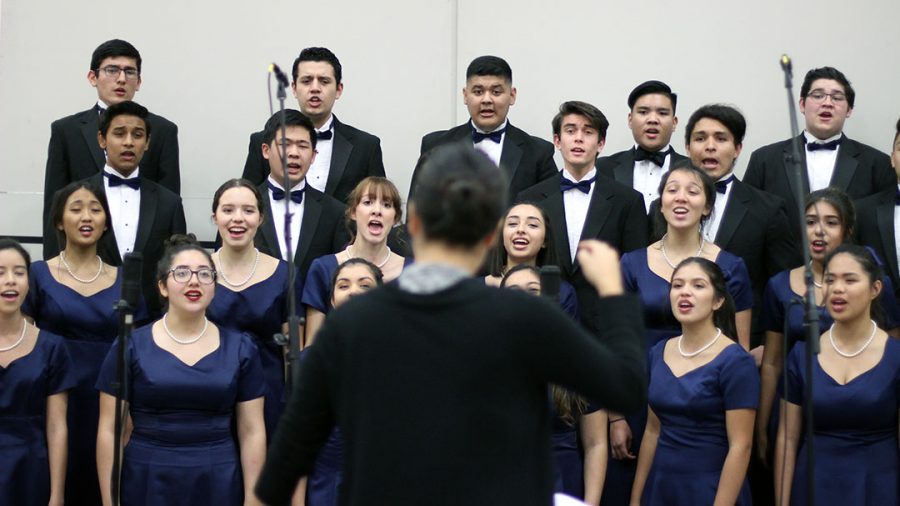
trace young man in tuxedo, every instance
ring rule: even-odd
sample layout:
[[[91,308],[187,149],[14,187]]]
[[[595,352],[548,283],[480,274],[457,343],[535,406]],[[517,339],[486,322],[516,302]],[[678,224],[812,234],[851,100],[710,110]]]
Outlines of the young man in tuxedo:
[[[900,120],[898,120],[890,158],[898,183],[887,188],[876,194],[856,202],[857,219],[856,234],[858,243],[872,247],[880,259],[894,284],[895,296],[900,300],[900,271],[898,271],[898,258],[900,258]]]
[[[511,197],[545,179],[555,176],[557,171],[553,158],[553,146],[547,141],[530,135],[510,123],[507,118],[510,107],[515,104],[517,91],[513,84],[511,67],[504,59],[494,56],[480,56],[472,61],[467,68],[465,86],[462,91],[463,101],[470,115],[469,121],[451,129],[432,132],[422,138],[420,154],[425,154],[438,146],[458,142],[471,142],[476,149],[486,154],[494,164],[507,174]],[[421,168],[420,164],[414,170],[410,187],[410,196],[415,189],[417,176]]]
[[[802,186],[799,190],[804,197],[812,191],[831,186],[844,190],[851,198],[858,199],[874,194],[894,185],[896,180],[887,155],[871,147],[847,137],[843,132],[845,122],[852,114],[855,101],[855,92],[845,75],[833,67],[823,67],[808,71],[801,87],[799,104],[807,125],[799,140],[804,146],[800,147]],[[797,191],[792,160],[792,138],[757,149],[752,153],[744,179],[744,183],[780,196],[786,202],[791,228],[800,227],[799,205],[795,197]]]
[[[315,129],[317,155],[306,176],[306,184],[344,203],[347,197],[360,181],[369,176],[385,176],[379,138],[341,122],[333,113],[333,107],[343,92],[342,67],[337,57],[328,48],[310,47],[302,50],[293,65],[291,89],[301,112],[311,120]],[[264,131],[252,134],[242,177],[258,184],[263,183],[270,171],[269,166],[260,149],[263,144]]]
[[[51,125],[51,135],[49,143],[44,185],[44,226],[46,230],[50,206],[55,192],[70,183],[100,173],[106,162],[104,151],[97,139],[99,117],[109,106],[131,100],[140,88],[142,60],[139,52],[134,46],[123,40],[114,39],[105,42],[94,50],[87,75],[88,82],[97,90],[98,100],[90,109],[54,121]],[[154,132],[153,142],[141,160],[141,177],[159,184],[177,194],[180,190],[179,152],[176,125],[163,117],[150,113],[145,120]],[[45,245],[44,257],[50,258],[49,252]]]
[[[609,123],[601,111],[591,104],[577,101],[570,101],[562,104],[557,115],[552,120],[554,144],[561,153],[565,168],[555,177],[543,181],[520,193],[517,200],[535,203],[546,210],[555,236],[555,246],[561,265],[562,278],[574,285],[578,298],[580,315],[590,315],[598,302],[575,259],[578,241],[588,239],[599,239],[608,243],[622,253],[647,246],[647,217],[641,196],[632,189],[609,178],[597,178],[596,157],[603,148]]]
[[[678,122],[676,114],[677,96],[668,85],[660,81],[652,80],[640,84],[629,94],[627,102],[630,111],[628,115],[628,125],[636,144],[631,149],[619,152],[606,157],[599,157],[596,164],[599,174],[613,178],[617,181],[638,191],[644,198],[645,207],[648,213],[652,202],[659,197],[658,188],[662,176],[673,163],[687,158],[674,151],[670,143],[671,138]]]
[[[317,140],[313,121],[298,110],[285,110],[285,118],[283,123],[279,112],[275,113],[266,124],[260,148],[261,155],[267,162],[269,173],[264,183],[259,186],[260,191],[266,198],[265,218],[255,238],[255,243],[260,251],[286,261],[295,261],[298,277],[304,278],[314,258],[337,252],[346,245],[348,238],[344,225],[345,206],[332,197],[311,186],[306,180],[307,174],[316,157]],[[287,257],[287,245],[284,228],[285,220],[285,208],[288,204],[291,215],[290,232],[292,259]],[[286,165],[282,165],[281,154],[282,138],[286,144]],[[286,192],[284,186],[285,171],[289,180],[290,187]],[[286,130],[282,136],[282,124]]]
[[[125,255],[134,252],[142,253],[142,293],[151,317],[160,315],[161,305],[156,280],[157,264],[164,254],[164,243],[171,235],[186,232],[184,212],[181,198],[169,189],[143,176],[142,161],[156,137],[154,126],[149,120],[150,114],[145,107],[131,101],[124,101],[109,106],[100,118],[96,136],[98,144],[106,153],[106,162],[102,171],[85,179],[103,189],[109,204],[111,233],[105,235],[98,246],[98,253],[105,262],[114,265],[121,265]],[[44,251],[50,251],[48,258],[58,255],[59,247],[52,227],[44,233]]]

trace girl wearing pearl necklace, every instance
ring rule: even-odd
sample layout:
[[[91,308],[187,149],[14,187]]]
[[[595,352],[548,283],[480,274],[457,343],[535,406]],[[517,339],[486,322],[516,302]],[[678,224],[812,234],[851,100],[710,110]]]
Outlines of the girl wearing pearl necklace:
[[[815,468],[815,501],[819,506],[900,504],[898,470],[898,411],[900,404],[900,341],[892,338],[875,322],[881,318],[877,298],[883,289],[881,269],[864,247],[845,244],[830,252],[824,263],[825,304],[834,322],[820,336],[820,353],[814,356],[812,379],[806,377],[805,359],[807,342],[799,342],[789,354],[787,366],[788,371],[776,443],[775,462],[776,497],[783,504],[807,504],[805,444],[801,442],[801,428],[804,423],[801,405],[811,401],[803,398],[806,381],[813,381]]]
[[[387,244],[389,232],[402,218],[402,205],[399,192],[391,181],[383,177],[371,176],[362,180],[349,195],[345,221],[353,239],[345,249],[335,254],[317,258],[311,264],[304,286],[301,301],[306,310],[305,345],[311,344],[330,309],[329,298],[332,276],[338,265],[352,258],[362,258],[372,263],[383,272],[384,281],[388,282],[398,277],[404,268],[412,259],[407,259],[391,251]]]
[[[745,478],[750,456],[754,421],[759,392],[759,380],[754,361],[750,354],[732,340],[735,333],[733,301],[727,291],[723,273],[715,263],[695,256],[682,261],[673,273],[669,298],[675,317],[681,325],[681,335],[657,344],[649,353],[648,369],[650,374],[648,397],[650,407],[647,424],[643,437],[631,501],[633,505],[751,504],[749,486]]]

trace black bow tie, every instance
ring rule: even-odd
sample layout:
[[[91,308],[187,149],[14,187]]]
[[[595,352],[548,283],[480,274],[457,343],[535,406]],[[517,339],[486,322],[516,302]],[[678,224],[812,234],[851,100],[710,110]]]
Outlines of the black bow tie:
[[[316,134],[317,140],[331,140],[333,136],[333,133],[331,129],[323,131],[317,131]]]
[[[95,104],[94,108],[98,114],[98,115],[102,115],[106,110],[106,109],[102,107],[98,104]]]
[[[664,166],[665,159],[670,150],[654,152],[650,152],[639,146],[635,148],[634,155],[634,161],[642,161],[647,160],[660,167]]]
[[[839,138],[834,140],[827,142],[822,143],[818,142],[807,143],[806,147],[809,152],[820,150],[828,150],[832,151],[837,149],[841,142],[841,138]]]
[[[272,198],[276,201],[280,201],[284,199],[286,192],[282,189],[276,186],[270,182],[266,182],[272,194]],[[304,190],[305,192],[305,187],[298,190],[294,190],[290,192],[290,197],[291,201],[297,204],[301,204],[303,200]]]
[[[560,174],[560,187],[562,192],[566,192],[575,188],[585,194],[589,194],[592,184],[595,180],[596,176],[589,179],[583,180],[576,183],[564,177],[561,171]]]
[[[725,179],[715,182],[716,191],[719,193],[724,195],[727,192],[728,185],[736,178],[732,175]]]
[[[132,189],[139,190],[141,186],[141,181],[140,177],[130,178],[126,179],[118,176],[105,171],[104,170],[103,175],[108,179],[109,187],[115,187],[123,185],[127,186]]]
[[[504,128],[487,133],[483,133],[479,132],[473,128],[472,131],[472,141],[476,144],[486,139],[488,139],[495,143],[499,144],[501,142],[503,134],[505,133],[506,128]]]

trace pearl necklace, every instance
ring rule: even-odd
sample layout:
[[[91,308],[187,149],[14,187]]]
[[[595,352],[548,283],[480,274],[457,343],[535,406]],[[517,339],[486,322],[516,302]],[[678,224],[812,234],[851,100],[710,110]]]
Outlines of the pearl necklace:
[[[665,261],[673,270],[677,267],[670,259],[667,254],[665,243],[668,234],[666,232],[661,240],[661,250],[663,257]],[[705,245],[705,238],[701,236],[701,242],[696,254],[693,256],[701,256],[703,249]]]
[[[202,337],[203,337],[208,328],[209,320],[204,316],[204,325],[202,330],[196,337],[188,339],[183,340],[175,337],[168,327],[167,322],[167,312],[162,319],[163,326],[165,331],[172,340],[179,344],[185,345],[192,344],[196,342]]]
[[[380,269],[384,267],[390,259],[391,253],[391,249],[386,245],[387,252],[386,256],[382,262],[375,265]],[[347,251],[349,258],[359,258],[351,251],[352,245],[347,245]]]
[[[833,329],[835,324],[833,323],[829,330],[828,334],[830,343],[834,350],[840,355],[846,358],[852,358],[857,356],[870,346],[873,340],[877,330],[877,326],[873,319],[871,320],[872,326],[872,330],[870,335],[860,349],[852,353],[846,353],[839,349],[834,340],[833,335]]]
[[[70,276],[76,280],[82,283],[87,284],[91,283],[97,280],[101,274],[103,270],[103,263],[101,258],[99,255],[95,255],[98,261],[98,271],[92,278],[88,279],[84,279],[77,277],[67,262],[65,258],[65,253],[63,250],[60,254],[60,259]]]
[[[716,343],[719,338],[722,334],[722,330],[719,328],[717,328],[717,332],[714,338],[710,342],[699,349],[693,352],[688,353],[683,350],[682,344],[683,338],[683,333],[678,339],[677,344],[677,348],[679,352],[683,357],[687,358],[691,358],[696,356],[708,349],[714,344]]]
[[[0,348],[0,352],[5,352],[14,349],[22,343],[26,334],[27,326],[27,320],[23,317],[23,323],[22,330],[19,337],[16,342],[9,346],[8,347]]]
[[[260,257],[260,253],[258,249],[254,247],[255,253],[255,258],[253,266],[250,272],[246,278],[242,281],[238,283],[233,282],[229,280],[225,274],[224,263],[221,258],[221,253],[218,254],[219,261],[222,265],[222,270],[218,272],[218,273],[226,284],[235,287],[239,287],[244,285],[248,283],[253,277],[257,269]]]

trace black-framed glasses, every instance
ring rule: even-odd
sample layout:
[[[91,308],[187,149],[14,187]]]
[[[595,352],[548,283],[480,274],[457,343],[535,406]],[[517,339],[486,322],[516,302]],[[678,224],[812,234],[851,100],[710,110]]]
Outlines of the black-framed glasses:
[[[817,102],[823,102],[826,97],[830,97],[834,103],[841,103],[846,101],[846,96],[844,93],[840,92],[827,93],[822,90],[814,90],[807,94],[807,99],[811,99]]]
[[[117,78],[123,71],[127,80],[136,80],[139,76],[139,71],[133,67],[122,67],[115,65],[108,65],[97,69],[103,72],[108,78]]]
[[[193,275],[196,274],[198,281],[202,284],[210,285],[214,283],[216,279],[216,272],[214,269],[207,267],[202,267],[196,270],[194,270],[183,266],[174,268],[169,271],[176,282],[183,284],[188,283]]]

